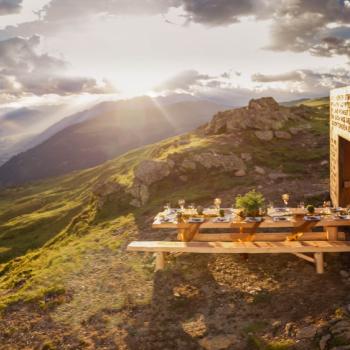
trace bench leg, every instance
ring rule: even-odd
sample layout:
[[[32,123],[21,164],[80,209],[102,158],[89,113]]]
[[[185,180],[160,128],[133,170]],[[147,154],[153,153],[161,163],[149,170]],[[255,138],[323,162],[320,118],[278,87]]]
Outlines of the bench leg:
[[[162,252],[157,252],[156,255],[155,267],[155,271],[161,270],[164,269],[165,265],[165,254]]]
[[[315,262],[316,266],[316,271],[319,275],[320,274],[324,273],[324,264],[323,253],[314,253]]]

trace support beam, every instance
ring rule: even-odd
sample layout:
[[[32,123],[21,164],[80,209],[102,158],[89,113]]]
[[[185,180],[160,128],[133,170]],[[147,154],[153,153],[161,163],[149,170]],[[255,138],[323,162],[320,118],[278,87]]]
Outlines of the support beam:
[[[323,253],[314,253],[315,260],[316,266],[316,272],[319,274],[323,274],[324,272],[324,262]]]
[[[164,269],[165,265],[165,253],[163,252],[157,252],[156,255],[155,267],[155,271],[156,271]]]
[[[291,253],[294,255],[300,258],[315,264],[315,259],[305,254],[301,253]]]

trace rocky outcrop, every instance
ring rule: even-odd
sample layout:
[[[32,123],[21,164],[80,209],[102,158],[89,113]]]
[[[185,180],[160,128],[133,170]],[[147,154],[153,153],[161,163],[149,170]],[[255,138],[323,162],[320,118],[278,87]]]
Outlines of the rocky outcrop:
[[[254,130],[269,131],[269,139],[273,137],[272,131],[281,129],[287,121],[294,120],[298,120],[306,116],[309,111],[308,107],[303,106],[297,107],[288,107],[280,106],[271,96],[250,101],[247,107],[240,108],[219,112],[213,117],[212,121],[207,124],[204,128],[204,134],[218,134],[234,132],[233,131],[250,129]]]
[[[139,182],[148,186],[160,180],[169,175],[170,171],[169,165],[165,161],[143,160],[134,171],[135,181]]]
[[[110,195],[117,193],[123,193],[125,189],[123,186],[116,182],[112,181],[105,181],[107,182],[100,183],[95,186],[92,190],[92,194],[96,200],[98,209],[101,209],[107,200]]]
[[[134,173],[134,181],[131,187],[126,191],[134,197],[130,204],[134,206],[139,207],[145,204],[149,199],[150,194],[149,187],[153,184],[163,179],[169,175],[171,167],[175,164],[171,165],[164,161],[144,160],[135,168]]]

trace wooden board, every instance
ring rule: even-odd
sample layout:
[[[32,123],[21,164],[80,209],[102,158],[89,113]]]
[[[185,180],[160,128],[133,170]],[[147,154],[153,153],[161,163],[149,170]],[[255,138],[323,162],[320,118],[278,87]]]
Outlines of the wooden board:
[[[251,228],[255,223],[247,223],[243,221],[239,221],[226,223],[216,223],[208,220],[203,223],[200,226],[201,229],[216,229],[243,228]],[[276,222],[270,219],[267,219],[259,224],[259,228],[284,228],[297,227],[301,225],[301,221],[292,219],[289,221],[278,221]],[[315,222],[306,222],[309,223],[313,223],[315,227],[333,227],[350,226],[350,220],[341,220],[327,219],[323,219]],[[156,229],[168,229],[166,228],[175,229],[183,229],[187,228],[192,224],[183,223],[179,224],[171,223],[153,223],[152,227]]]
[[[329,241],[325,242],[313,241],[303,242],[299,241],[285,242],[192,242],[149,241],[134,241],[128,245],[127,250],[132,251],[168,252],[208,253],[293,253],[306,253],[329,252],[350,252],[350,242]]]

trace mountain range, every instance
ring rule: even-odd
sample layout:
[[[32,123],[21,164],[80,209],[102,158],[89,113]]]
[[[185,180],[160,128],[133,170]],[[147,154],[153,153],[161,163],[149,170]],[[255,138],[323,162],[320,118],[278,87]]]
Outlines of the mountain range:
[[[29,149],[11,158],[0,167],[0,186],[7,186],[19,184],[48,177],[61,175],[71,171],[95,166],[137,147],[158,141],[164,138],[186,132],[208,121],[213,114],[226,107],[210,102],[201,100],[182,101],[173,103],[161,103],[154,99],[145,96],[127,100],[104,102],[86,110],[65,118],[50,127],[41,134],[27,142],[25,147]]]

